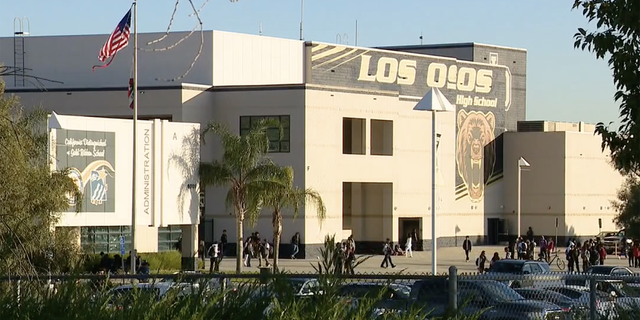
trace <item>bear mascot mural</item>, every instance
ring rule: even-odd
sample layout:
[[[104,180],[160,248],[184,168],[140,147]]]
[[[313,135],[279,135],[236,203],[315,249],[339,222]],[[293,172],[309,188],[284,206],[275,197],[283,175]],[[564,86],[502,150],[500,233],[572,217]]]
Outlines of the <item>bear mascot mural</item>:
[[[490,112],[485,113],[477,111],[473,111],[459,110],[457,117],[458,136],[457,139],[457,153],[456,160],[459,174],[465,185],[469,196],[472,202],[476,203],[482,201],[484,194],[485,183],[492,174],[496,160],[496,154],[494,141],[495,137],[494,131],[496,123],[494,114]]]

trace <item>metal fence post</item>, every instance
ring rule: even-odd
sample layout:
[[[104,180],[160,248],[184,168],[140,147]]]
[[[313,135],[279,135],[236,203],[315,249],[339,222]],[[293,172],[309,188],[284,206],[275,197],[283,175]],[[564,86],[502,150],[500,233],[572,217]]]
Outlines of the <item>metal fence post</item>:
[[[589,277],[590,297],[590,319],[592,320],[596,320],[597,318],[597,297],[596,286],[595,275],[594,277],[593,275]]]
[[[220,279],[221,283],[222,281],[221,286],[223,297],[223,305],[226,305],[227,289],[226,279],[224,274],[222,274]]]
[[[448,299],[449,303],[449,307],[451,311],[457,314],[457,287],[458,282],[457,273],[457,266],[449,266],[448,292],[449,294]]]

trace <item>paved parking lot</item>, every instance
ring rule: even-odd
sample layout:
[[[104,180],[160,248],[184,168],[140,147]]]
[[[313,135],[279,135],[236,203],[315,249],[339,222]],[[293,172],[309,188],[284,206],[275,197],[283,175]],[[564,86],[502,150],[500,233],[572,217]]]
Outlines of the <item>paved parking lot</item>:
[[[400,272],[409,273],[431,273],[431,251],[423,252],[414,252],[413,258],[397,256],[392,257],[394,263],[397,267],[393,269],[389,268],[385,269],[379,266],[384,256],[380,255],[373,256],[357,268],[355,272],[362,273],[396,273]],[[476,272],[475,260],[482,250],[486,251],[486,255],[490,259],[494,252],[499,252],[500,256],[504,256],[504,247],[498,246],[479,246],[474,248],[470,255],[470,261],[465,262],[463,249],[459,248],[442,248],[438,250],[438,273],[447,272],[450,266],[456,266],[459,273]],[[290,272],[299,273],[310,273],[315,272],[310,264],[318,261],[314,259],[298,259],[296,260],[284,259],[279,260],[280,267]],[[605,265],[629,266],[625,257],[618,258],[612,255],[608,255]],[[224,258],[221,264],[221,271],[230,272],[235,270],[235,257]],[[245,271],[258,271],[258,259],[252,259],[252,268],[244,267]],[[554,271],[559,271],[555,264],[550,267]],[[560,256],[564,259],[564,247],[560,252]],[[210,262],[206,261],[206,269],[208,272]],[[634,271],[640,272],[640,269],[634,269]]]

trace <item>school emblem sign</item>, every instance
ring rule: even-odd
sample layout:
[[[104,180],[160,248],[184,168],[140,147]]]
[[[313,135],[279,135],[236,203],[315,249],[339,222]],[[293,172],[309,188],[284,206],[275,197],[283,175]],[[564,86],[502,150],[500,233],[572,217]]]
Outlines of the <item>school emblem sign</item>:
[[[79,204],[69,197],[71,207],[68,211],[75,211],[76,206],[81,205],[80,212],[115,212],[115,181],[116,177],[115,158],[115,132],[102,132],[56,129],[56,166],[58,170],[68,168],[70,177],[83,195],[83,202]]]

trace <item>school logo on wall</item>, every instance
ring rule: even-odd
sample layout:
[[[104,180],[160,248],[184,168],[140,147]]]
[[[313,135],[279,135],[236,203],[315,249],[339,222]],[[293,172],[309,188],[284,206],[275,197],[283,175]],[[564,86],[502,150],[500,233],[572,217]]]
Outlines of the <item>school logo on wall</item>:
[[[69,195],[71,211],[77,206],[81,206],[80,212],[115,212],[115,181],[116,177],[115,162],[115,132],[96,132],[58,129],[56,133],[56,159],[58,169],[68,168],[70,177],[83,195],[83,203],[79,204]]]
[[[467,190],[469,197],[472,202],[479,202],[484,198],[485,178],[490,177],[493,173],[496,158],[495,145],[491,143],[495,140],[495,115],[491,112],[471,111],[461,110],[457,113],[457,125],[458,133],[456,146],[457,150],[456,158],[458,173],[461,178]]]

